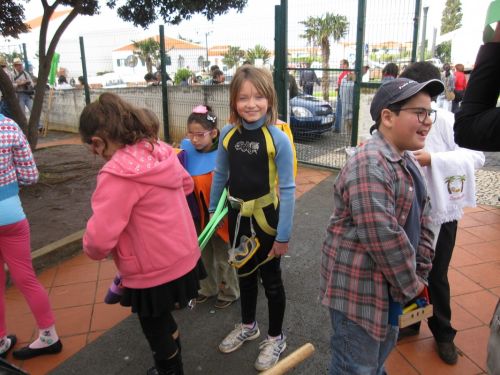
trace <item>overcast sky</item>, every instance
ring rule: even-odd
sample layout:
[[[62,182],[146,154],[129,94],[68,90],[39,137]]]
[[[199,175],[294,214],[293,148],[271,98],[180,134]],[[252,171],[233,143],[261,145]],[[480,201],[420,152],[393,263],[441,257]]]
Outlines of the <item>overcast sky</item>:
[[[166,34],[173,37],[180,35],[205,45],[205,33],[208,33],[207,38],[209,47],[216,45],[237,45],[243,48],[249,48],[260,42],[269,48],[273,48],[274,22],[274,6],[280,4],[280,0],[249,0],[242,14],[232,11],[225,15],[217,17],[213,23],[208,21],[203,17],[195,14],[190,21],[184,21],[178,26],[165,25]],[[370,43],[370,38],[377,41],[390,40],[408,41],[412,39],[411,19],[414,9],[414,1],[408,0],[367,0],[367,31],[364,38]],[[327,12],[346,15],[353,25],[357,17],[357,0],[288,0],[289,20],[289,48],[296,42],[304,43],[299,36],[304,31],[299,22],[310,16],[319,16]],[[463,15],[463,24],[480,22],[482,29],[482,22],[489,0],[462,0]],[[433,28],[437,28],[439,33],[440,21],[445,0],[422,0],[423,6],[429,6],[427,29],[427,38],[431,41]],[[110,28],[125,26],[130,28],[115,15],[115,11],[110,10],[103,6],[103,14],[109,22],[100,23],[100,27],[104,25]],[[25,7],[27,21],[42,14],[41,0],[31,0]],[[158,22],[147,30],[137,30],[138,34],[148,34],[153,35],[158,33]],[[355,27],[351,27],[346,40],[355,41]],[[401,24],[403,18],[405,23]]]

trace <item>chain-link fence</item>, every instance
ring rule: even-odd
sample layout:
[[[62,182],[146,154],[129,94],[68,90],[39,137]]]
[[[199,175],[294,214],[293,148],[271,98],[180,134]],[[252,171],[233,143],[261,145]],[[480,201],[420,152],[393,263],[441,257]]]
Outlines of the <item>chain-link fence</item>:
[[[420,1],[373,0],[359,1],[339,0],[334,3],[324,0],[313,0],[306,3],[296,0],[289,0],[288,5],[288,68],[292,83],[296,81],[298,85],[298,94],[290,100],[290,121],[296,135],[297,154],[300,161],[339,169],[346,161],[345,148],[367,137],[372,122],[369,115],[369,106],[374,93],[383,79],[390,79],[388,71],[395,76],[412,58],[412,48],[414,44],[415,10],[420,8]]]
[[[390,67],[397,72],[415,58],[421,0],[339,0],[333,3],[329,0],[287,1],[281,0],[281,7],[287,14],[286,41],[274,36],[280,25],[277,8],[272,2],[258,2],[259,10],[262,16],[256,17],[250,6],[237,16],[216,18],[217,28],[201,27],[192,35],[184,36],[171,26],[167,27],[164,35],[165,67],[169,80],[165,91],[159,86],[160,54],[160,30],[105,29],[89,30],[84,17],[77,18],[74,22],[75,31],[65,33],[59,44],[60,57],[58,76],[65,76],[68,84],[78,86],[78,77],[82,75],[82,48],[84,51],[88,82],[92,100],[104,90],[113,89],[132,103],[150,108],[162,119],[168,129],[170,142],[178,142],[185,133],[185,122],[193,107],[199,103],[211,105],[218,116],[220,128],[226,123],[229,111],[229,98],[228,85],[237,67],[247,61],[276,71],[274,76],[282,74],[274,68],[287,70],[288,86],[278,93],[288,98],[285,111],[294,134],[299,161],[334,168],[341,168],[346,158],[345,148],[366,137],[372,121],[369,115],[369,106],[375,90],[383,79],[389,79]],[[52,92],[50,106],[46,96],[45,117],[54,129],[60,127],[67,121],[75,123],[84,104],[82,91]],[[287,49],[286,64],[281,67],[277,59],[282,48]],[[28,44],[28,57],[35,56],[36,39]],[[216,64],[220,71],[214,74],[209,68]],[[13,45],[11,49],[22,51],[21,46]],[[79,42],[78,34],[83,35],[83,45]],[[66,113],[57,113],[62,107]],[[94,24],[101,22],[93,17]],[[224,40],[223,44],[213,41]]]

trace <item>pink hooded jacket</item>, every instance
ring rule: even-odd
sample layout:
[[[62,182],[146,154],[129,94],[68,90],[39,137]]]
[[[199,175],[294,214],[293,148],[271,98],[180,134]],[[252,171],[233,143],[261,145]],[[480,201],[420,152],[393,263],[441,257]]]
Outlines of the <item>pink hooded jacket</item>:
[[[125,287],[140,289],[160,285],[183,276],[194,268],[200,256],[196,232],[185,196],[193,190],[193,183],[191,178],[181,165],[174,150],[167,144],[159,141],[153,146],[145,140],[118,150],[99,172],[96,189],[92,197],[93,216],[89,219],[83,241],[84,252],[92,259],[101,260],[111,253],[122,278],[122,282]]]

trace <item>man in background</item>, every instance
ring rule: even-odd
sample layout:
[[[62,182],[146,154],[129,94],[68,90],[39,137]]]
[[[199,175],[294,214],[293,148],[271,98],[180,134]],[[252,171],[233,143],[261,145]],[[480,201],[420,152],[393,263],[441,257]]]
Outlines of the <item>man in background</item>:
[[[304,94],[311,95],[313,94],[314,85],[316,82],[319,86],[320,82],[319,79],[318,79],[314,70],[310,70],[311,64],[309,61],[306,65],[307,70],[301,71],[300,75],[299,84],[303,89]]]

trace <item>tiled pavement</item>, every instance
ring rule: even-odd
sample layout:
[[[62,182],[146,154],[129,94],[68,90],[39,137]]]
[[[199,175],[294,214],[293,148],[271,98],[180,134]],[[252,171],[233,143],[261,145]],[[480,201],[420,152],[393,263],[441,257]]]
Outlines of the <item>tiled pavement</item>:
[[[387,369],[389,374],[458,374],[469,375],[485,373],[486,345],[489,332],[488,325],[500,293],[500,208],[480,206],[473,209],[467,209],[464,218],[460,221],[457,241],[449,274],[452,293],[453,324],[458,331],[456,343],[462,353],[456,366],[449,366],[440,361],[434,349],[434,341],[427,326],[423,323],[420,335],[400,342],[389,358]],[[129,315],[128,310],[116,305],[103,304],[103,297],[115,273],[114,265],[110,260],[95,262],[83,255],[79,255],[39,274],[39,279],[47,289],[56,316],[58,332],[62,338],[64,349],[60,354],[21,362],[15,361],[10,354],[8,359],[34,375],[47,373]],[[35,322],[22,296],[14,286],[6,291],[7,321],[9,332],[15,332],[19,341],[17,347],[34,339],[36,334]],[[297,198],[330,175],[330,171],[300,167],[297,178]]]

